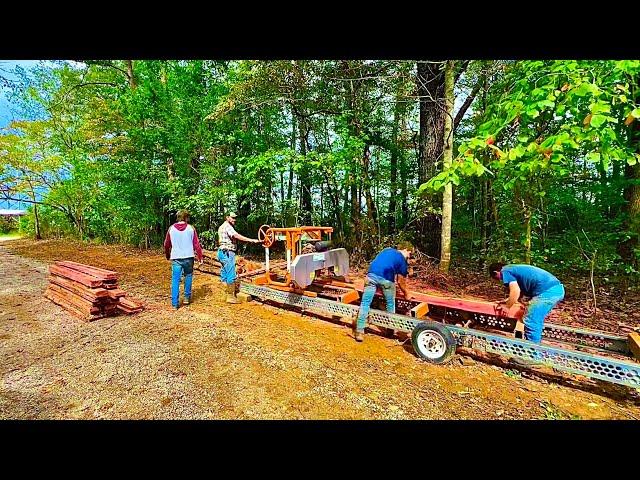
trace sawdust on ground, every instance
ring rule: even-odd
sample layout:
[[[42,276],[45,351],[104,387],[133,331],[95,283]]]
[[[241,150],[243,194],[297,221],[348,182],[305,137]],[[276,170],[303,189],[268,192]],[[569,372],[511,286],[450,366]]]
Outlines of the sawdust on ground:
[[[346,326],[256,303],[227,305],[217,277],[195,272],[193,303],[175,312],[170,307],[170,267],[161,252],[54,240],[34,242],[25,239],[0,242],[0,375],[0,419],[469,419],[640,419],[640,397],[637,391],[604,383],[563,377],[545,380],[496,365],[480,356],[460,356],[448,365],[434,366],[417,359],[405,337],[393,339],[369,333],[363,344],[357,344]],[[71,260],[121,272],[120,287],[147,305],[143,313],[83,323],[42,297],[47,284],[47,265],[56,260]]]

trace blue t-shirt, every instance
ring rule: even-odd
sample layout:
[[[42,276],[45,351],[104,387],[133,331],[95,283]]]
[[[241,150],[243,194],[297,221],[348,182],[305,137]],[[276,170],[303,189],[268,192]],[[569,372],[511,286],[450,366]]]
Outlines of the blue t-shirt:
[[[552,274],[538,267],[524,264],[505,265],[501,270],[502,274],[502,282],[506,285],[513,281],[517,281],[522,293],[528,297],[534,297],[554,286],[560,284],[560,281]]]
[[[370,265],[368,272],[382,277],[394,283],[396,274],[407,276],[408,272],[408,265],[404,256],[395,248],[388,247],[382,250],[375,258]]]

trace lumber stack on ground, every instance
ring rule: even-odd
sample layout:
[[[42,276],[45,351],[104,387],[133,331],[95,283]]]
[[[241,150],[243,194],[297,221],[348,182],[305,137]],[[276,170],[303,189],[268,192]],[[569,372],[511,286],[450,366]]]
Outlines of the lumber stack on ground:
[[[116,315],[121,312],[129,314],[139,312],[144,308],[142,304],[130,298],[125,298],[126,292],[118,287],[118,272],[103,269],[70,261],[58,261],[49,268],[50,275],[48,288],[43,296],[82,320],[89,321],[108,316]]]

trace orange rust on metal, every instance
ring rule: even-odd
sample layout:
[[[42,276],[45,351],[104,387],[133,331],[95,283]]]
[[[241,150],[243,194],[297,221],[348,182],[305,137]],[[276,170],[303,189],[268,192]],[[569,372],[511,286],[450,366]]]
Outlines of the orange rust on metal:
[[[412,317],[420,319],[426,316],[429,310],[428,304],[424,302],[422,302],[412,308],[410,312]]]

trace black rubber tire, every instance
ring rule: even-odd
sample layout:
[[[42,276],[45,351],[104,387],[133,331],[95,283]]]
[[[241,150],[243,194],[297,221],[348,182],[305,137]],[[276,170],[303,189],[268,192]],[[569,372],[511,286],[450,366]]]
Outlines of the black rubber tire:
[[[455,353],[457,344],[455,339],[447,327],[439,323],[430,321],[425,321],[418,324],[413,330],[411,335],[412,345],[417,355],[422,359],[430,363],[437,364],[443,364],[451,360]],[[419,340],[420,334],[424,332],[430,332],[435,336],[444,341],[445,345],[444,351],[440,356],[434,357],[433,355],[427,356],[422,350]]]

